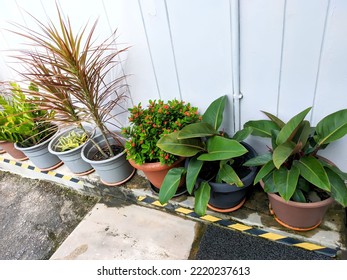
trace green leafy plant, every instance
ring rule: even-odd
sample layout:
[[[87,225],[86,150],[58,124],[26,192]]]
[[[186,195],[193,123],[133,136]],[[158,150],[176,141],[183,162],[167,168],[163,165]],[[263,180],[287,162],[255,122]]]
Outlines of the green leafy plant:
[[[304,119],[312,108],[308,108],[293,117],[286,123],[268,112],[263,112],[270,120],[256,120],[245,123],[245,127],[251,129],[253,135],[263,137],[270,138],[272,145],[269,152],[249,160],[245,165],[250,166],[262,166],[257,175],[254,181],[254,185],[263,179],[265,192],[277,193],[286,201],[291,200],[304,203],[309,202],[307,194],[311,191],[316,191],[326,193],[330,195],[338,202],[345,207],[347,206],[347,188],[344,181],[347,179],[347,174],[343,172],[337,167],[330,162],[318,155],[319,150],[326,148],[327,145],[341,138],[347,134],[347,110],[341,110],[333,113],[325,117],[317,123],[316,127],[311,127],[310,122]]]
[[[71,150],[78,147],[87,141],[89,137],[87,133],[85,132],[77,132],[73,130],[72,131],[68,133],[68,135],[59,138],[56,145],[55,146],[56,151],[61,152]]]
[[[19,54],[14,56],[25,69],[17,72],[25,80],[33,81],[43,90],[35,93],[29,91],[36,99],[37,104],[44,109],[55,111],[55,115],[51,115],[50,121],[63,125],[76,125],[83,130],[82,121],[94,124],[103,136],[107,147],[102,146],[90,139],[104,159],[111,157],[115,154],[114,149],[109,143],[107,136],[112,135],[116,140],[119,146],[124,146],[118,135],[110,130],[111,125],[119,129],[123,127],[117,122],[117,116],[126,111],[121,104],[127,96],[127,87],[125,83],[125,75],[113,76],[115,68],[120,66],[119,55],[128,49],[119,47],[116,41],[115,33],[100,44],[96,44],[95,32],[97,21],[89,28],[89,23],[82,27],[80,32],[75,33],[69,18],[65,20],[57,4],[58,24],[50,21],[46,24],[29,14],[36,24],[36,28],[32,29],[26,26],[15,24],[16,29],[10,31],[27,40],[26,49],[21,50]]]
[[[243,183],[234,169],[235,160],[247,153],[247,149],[239,142],[246,138],[251,133],[249,129],[242,130],[235,134],[233,138],[229,138],[224,132],[220,132],[219,129],[223,119],[223,114],[227,98],[226,96],[222,96],[211,103],[205,112],[202,117],[202,122],[190,124],[178,131],[163,135],[157,144],[159,148],[169,153],[179,156],[190,158],[187,167],[180,167],[171,169],[166,176],[159,192],[159,200],[163,204],[173,197],[182,178],[186,176],[186,186],[189,193],[195,195],[195,212],[199,215],[205,214],[210,196],[210,189],[209,181],[224,182],[230,184],[235,184],[239,187],[243,187]],[[200,181],[198,178],[201,174],[205,175]],[[212,168],[211,176],[206,176]]]
[[[129,120],[130,126],[123,128],[123,135],[130,140],[126,141],[127,158],[133,160],[138,164],[157,162],[170,165],[177,160],[177,156],[166,152],[160,149],[157,145],[157,143],[162,136],[178,130],[192,123],[198,122],[201,117],[198,113],[198,109],[183,101],[179,101],[175,99],[167,102],[160,100],[150,100],[148,105],[145,109],[140,104],[129,109],[130,113]]]
[[[37,103],[33,102],[33,98],[26,96],[18,84],[12,82],[10,84],[11,92],[0,95],[0,106],[3,108],[0,111],[0,140],[19,144],[20,146],[27,147],[33,146],[47,139],[56,131],[56,127],[55,127],[45,120],[47,118],[54,113],[46,110],[42,110],[38,108]],[[37,85],[31,84],[28,89],[34,92],[38,92]]]

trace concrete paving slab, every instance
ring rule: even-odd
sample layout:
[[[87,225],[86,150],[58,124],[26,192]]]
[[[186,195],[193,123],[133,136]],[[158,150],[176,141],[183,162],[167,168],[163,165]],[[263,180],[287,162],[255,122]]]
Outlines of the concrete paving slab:
[[[130,260],[181,260],[188,259],[195,236],[195,230],[196,222],[171,215],[170,214],[136,205],[131,205],[119,208],[113,207],[109,207],[99,202],[70,235],[52,256],[51,259],[55,260],[59,259],[98,260],[113,260],[117,259]]]

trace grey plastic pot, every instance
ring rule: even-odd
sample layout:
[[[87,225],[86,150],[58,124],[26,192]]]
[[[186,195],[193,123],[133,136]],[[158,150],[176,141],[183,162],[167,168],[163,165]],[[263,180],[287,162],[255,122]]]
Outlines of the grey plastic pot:
[[[88,163],[81,158],[81,153],[83,146],[87,143],[84,143],[78,147],[67,151],[62,152],[56,151],[56,146],[60,138],[68,135],[72,131],[80,132],[84,131],[80,128],[72,127],[58,133],[50,142],[48,146],[48,149],[51,154],[55,155],[60,158],[69,169],[69,170],[75,174],[82,175],[88,174],[94,171],[93,167]],[[94,127],[85,125],[84,128],[89,135],[89,137],[93,137],[95,133]]]
[[[23,152],[35,166],[44,171],[52,170],[58,167],[62,164],[62,162],[57,156],[50,153],[48,149],[48,146],[50,142],[57,133],[53,135],[53,136],[41,143],[31,147],[24,147],[26,148],[20,147],[16,142],[14,145],[15,148]]]
[[[113,186],[122,184],[129,180],[135,172],[135,168],[132,167],[126,158],[126,154],[125,150],[119,154],[115,156],[105,160],[96,161],[90,159],[97,153],[97,149],[90,139],[83,147],[81,153],[82,159],[88,163],[94,168],[96,172],[100,177],[101,181],[106,185]],[[93,141],[101,147],[105,147],[106,142],[103,136],[100,134],[93,138]],[[108,139],[111,145],[116,145],[118,144],[113,137],[109,136]]]

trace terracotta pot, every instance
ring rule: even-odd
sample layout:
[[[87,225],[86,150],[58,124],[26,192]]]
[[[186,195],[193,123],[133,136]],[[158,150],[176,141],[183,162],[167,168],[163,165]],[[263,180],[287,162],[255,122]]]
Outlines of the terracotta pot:
[[[148,180],[157,188],[160,188],[165,177],[168,171],[174,167],[183,166],[185,158],[182,157],[171,165],[164,165],[159,162],[153,163],[147,163],[140,165],[136,164],[133,160],[129,160],[130,164],[137,169],[143,171]],[[184,183],[184,179],[183,182],[181,183]]]
[[[22,152],[15,148],[14,143],[4,141],[0,143],[1,144],[1,148],[5,151],[11,156],[15,159],[18,160],[26,160],[29,158]]]
[[[309,203],[303,203],[291,201],[286,201],[278,195],[273,193],[267,193],[269,198],[270,206],[270,211],[272,210],[274,215],[277,222],[286,227],[294,230],[301,231],[307,231],[318,227],[321,223],[328,208],[334,201],[334,199],[330,197],[322,201]],[[259,181],[261,185],[264,189],[264,185],[263,181]]]

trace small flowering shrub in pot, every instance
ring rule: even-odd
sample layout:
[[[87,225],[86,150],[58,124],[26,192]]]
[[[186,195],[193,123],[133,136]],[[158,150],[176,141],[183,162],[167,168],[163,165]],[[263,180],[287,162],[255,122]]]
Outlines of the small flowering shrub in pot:
[[[123,128],[123,134],[127,139],[125,146],[127,153],[127,158],[132,166],[143,171],[148,179],[154,187],[159,189],[165,176],[169,169],[184,164],[184,158],[173,155],[162,150],[157,145],[158,140],[164,135],[179,130],[189,124],[199,122],[201,118],[198,113],[198,109],[185,102],[174,99],[167,102],[160,100],[150,100],[146,108],[142,107],[141,102],[139,105],[129,109],[130,114],[129,118],[130,126]]]

